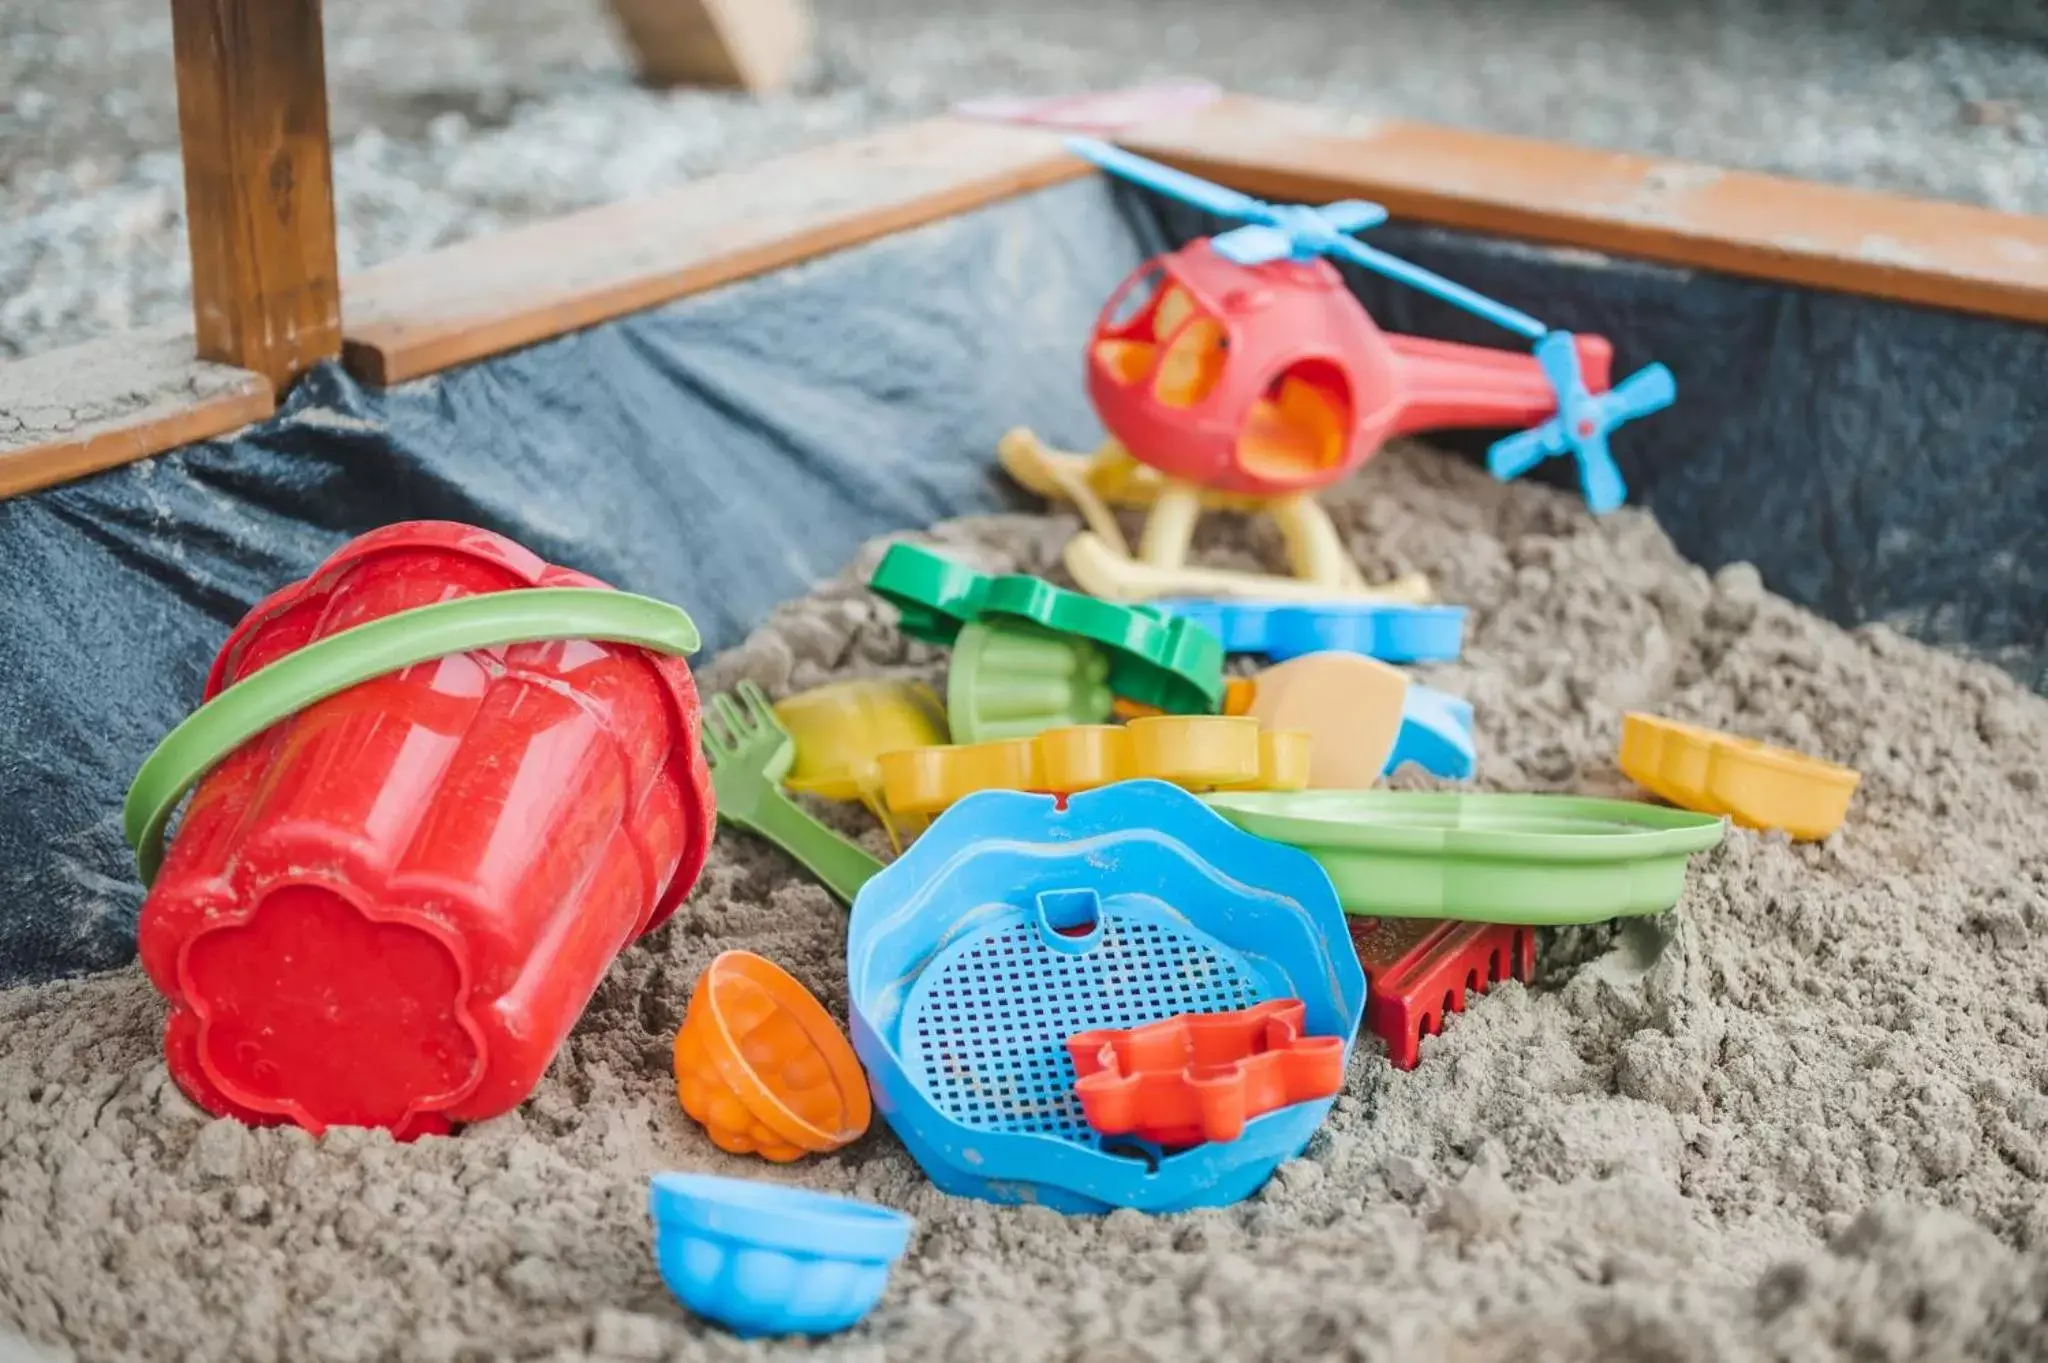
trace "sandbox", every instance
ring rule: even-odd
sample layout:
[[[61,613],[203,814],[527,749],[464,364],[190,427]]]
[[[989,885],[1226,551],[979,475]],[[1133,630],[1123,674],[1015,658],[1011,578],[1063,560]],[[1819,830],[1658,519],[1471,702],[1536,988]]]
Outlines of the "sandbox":
[[[945,1198],[885,1131],[778,1176],[909,1210],[921,1230],[880,1309],[858,1332],[807,1354],[899,1358],[2032,1357],[2045,1349],[2048,1141],[2048,818],[2041,801],[2048,704],[2028,690],[2041,660],[2039,292],[1818,244],[1736,247],[1711,215],[1659,264],[1616,262],[1586,248],[1660,250],[1622,208],[1575,247],[1561,207],[1486,225],[1458,195],[1408,191],[1423,224],[1388,243],[1612,335],[1623,357],[1665,357],[1692,382],[1687,404],[1619,449],[1641,506],[1597,522],[1565,491],[1496,484],[1453,449],[1394,447],[1326,498],[1346,547],[1372,579],[1418,570],[1473,614],[1464,658],[1416,673],[1474,703],[1482,788],[1626,794],[1614,757],[1623,711],[1645,708],[1826,756],[1864,772],[1849,825],[1818,845],[1733,829],[1666,917],[1546,934],[1534,983],[1496,985],[1400,1074],[1368,1040],[1328,1125],[1255,1199],[1225,1211],[1087,1218]],[[3,957],[11,980],[112,971],[0,993],[0,1320],[93,1357],[771,1357],[677,1311],[653,1272],[641,1195],[654,1169],[760,1172],[715,1150],[676,1108],[668,1054],[692,978],[724,948],[768,952],[841,1013],[844,909],[766,846],[721,834],[701,886],[672,923],[618,962],[536,1095],[509,1117],[409,1145],[348,1128],[321,1137],[205,1119],[163,1071],[161,1002],[129,966],[135,902],[115,819],[126,775],[190,702],[226,623],[358,528],[429,514],[478,521],[623,586],[687,602],[706,633],[708,687],[752,679],[777,697],[842,675],[938,676],[940,654],[905,639],[862,583],[887,534],[924,534],[985,568],[1054,574],[1072,519],[1044,513],[991,468],[996,437],[1021,419],[1078,448],[1094,436],[1073,360],[1096,306],[1146,251],[1204,226],[1088,178],[1027,133],[944,128],[858,154],[807,247],[764,245],[726,219],[692,260],[648,259],[649,240],[524,296],[502,286],[563,239],[539,235],[388,271],[349,340],[348,363],[317,366],[268,419],[136,464],[80,439],[32,482],[113,466],[0,504],[10,637],[35,638],[0,685],[19,726],[5,774]],[[1219,517],[1198,547],[1215,563],[1271,568],[1278,543]],[[1452,322],[1369,293],[1391,321],[1450,336]],[[888,844],[856,810],[826,811],[880,854]],[[945,159],[968,145],[986,160],[965,191]],[[1342,190],[1328,166],[1286,182]],[[1784,255],[1835,270],[1799,283]]]

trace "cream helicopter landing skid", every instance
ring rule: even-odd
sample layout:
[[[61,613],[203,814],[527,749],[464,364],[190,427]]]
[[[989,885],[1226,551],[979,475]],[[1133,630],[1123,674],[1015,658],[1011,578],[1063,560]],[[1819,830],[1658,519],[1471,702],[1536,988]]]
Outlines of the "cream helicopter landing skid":
[[[1309,494],[1269,497],[1219,492],[1174,479],[1136,461],[1113,439],[1093,456],[1050,450],[1027,429],[1008,432],[998,447],[1001,465],[1021,486],[1044,497],[1074,502],[1088,528],[1068,543],[1062,559],[1078,586],[1093,595],[1118,601],[1144,601],[1177,594],[1282,601],[1345,601],[1422,604],[1431,600],[1430,583],[1418,573],[1369,587],[1346,552],[1329,517]],[[1186,558],[1196,521],[1204,510],[1259,512],[1270,516],[1282,531],[1294,577],[1188,565]],[[1133,555],[1110,507],[1150,508],[1138,554]]]

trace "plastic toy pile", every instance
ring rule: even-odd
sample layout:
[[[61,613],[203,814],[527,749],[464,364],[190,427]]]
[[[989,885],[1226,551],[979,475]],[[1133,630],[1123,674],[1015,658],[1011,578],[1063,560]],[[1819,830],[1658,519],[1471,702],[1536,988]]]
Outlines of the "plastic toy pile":
[[[1093,540],[1067,559],[1077,581],[1103,566],[1110,499],[1149,503],[1167,549],[1091,596],[1027,575],[988,575],[906,542],[891,546],[869,581],[912,636],[950,649],[944,694],[900,680],[852,680],[774,701],[752,686],[700,702],[686,662],[697,636],[684,612],[557,568],[492,533],[447,523],[396,525],[360,538],[252,610],[220,650],[201,705],[147,760],[131,788],[125,822],[149,891],[139,928],[144,968],[172,1005],[164,1044],[176,1083],[207,1110],[255,1123],[378,1125],[408,1139],[507,1112],[530,1094],[617,953],[677,911],[704,865],[717,819],[772,840],[847,903],[845,1028],[802,983],[763,956],[728,951],[701,973],[673,1047],[679,1106],[721,1150],[785,1164],[859,1140],[878,1111],[935,1184],[951,1194],[1081,1213],[1219,1206],[1248,1196],[1309,1142],[1341,1091],[1363,1025],[1399,1069],[1477,993],[1534,974],[1537,929],[1667,911],[1681,898],[1688,857],[1720,842],[1725,818],[1817,839],[1842,822],[1855,772],[1653,716],[1627,717],[1620,766],[1661,801],[1377,788],[1410,763],[1452,783],[1476,772],[1472,706],[1411,681],[1401,666],[1457,658],[1467,622],[1461,608],[1365,589],[1307,496],[1392,430],[1352,418],[1343,374],[1281,357],[1285,380],[1249,389],[1219,366],[1259,353],[1218,320],[1210,273],[1347,300],[1323,253],[1385,265],[1344,233],[1377,221],[1366,204],[1284,211],[1246,201],[1214,206],[1255,223],[1180,254],[1198,267],[1135,308],[1115,300],[1090,354],[1100,405],[1125,442],[1085,471],[1032,455],[1028,472],[1084,506]],[[914,1230],[902,1213],[763,1182],[664,1173],[650,1190],[659,1271],[688,1308],[741,1334],[833,1332],[871,1310]],[[1669,379],[1589,395],[1579,356],[1605,361],[1604,345],[1543,331],[1533,362],[1424,341],[1390,348],[1353,301],[1345,323],[1379,376],[1437,422],[1457,417],[1429,384],[1459,392],[1476,421],[1528,410],[1539,425],[1504,443],[1503,472],[1569,448],[1606,501],[1605,433]],[[1210,492],[1225,509],[1271,511],[1300,552],[1296,579],[1242,579],[1174,568]],[[1155,457],[1142,437],[1176,403],[1198,427],[1213,391],[1262,405],[1217,469]],[[861,802],[900,853],[888,866],[811,816],[809,799]],[[1250,676],[1226,675],[1231,653],[1267,660]],[[1109,395],[1103,385],[1152,385],[1151,399]]]

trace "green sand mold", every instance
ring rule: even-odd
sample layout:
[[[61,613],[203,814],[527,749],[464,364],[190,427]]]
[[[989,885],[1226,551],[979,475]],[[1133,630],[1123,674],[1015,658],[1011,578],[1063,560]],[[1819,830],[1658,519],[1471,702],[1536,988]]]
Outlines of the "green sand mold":
[[[1104,724],[1112,718],[1114,698],[1107,679],[1113,669],[1105,649],[1087,640],[1047,630],[1025,622],[997,617],[967,624],[956,637],[948,670],[947,707],[953,742],[961,745],[1035,736],[1049,728]]]
[[[1018,620],[1102,646],[1110,658],[1109,686],[1114,694],[1174,714],[1216,714],[1224,690],[1222,642],[1194,621],[1148,608],[1103,601],[1024,574],[988,576],[920,546],[900,542],[891,545],[870,576],[869,588],[899,608],[903,632],[930,643],[951,644],[967,624],[984,620]]]
[[[1725,819],[1636,802],[1559,795],[1362,791],[1308,791],[1288,793],[1218,793],[1204,798],[1211,807],[1245,831],[1299,848],[1318,860],[1333,881],[1345,911],[1360,916],[1445,919],[1526,926],[1561,926],[1660,913],[1674,906],[1682,894],[1688,856],[1718,846],[1725,833]]]

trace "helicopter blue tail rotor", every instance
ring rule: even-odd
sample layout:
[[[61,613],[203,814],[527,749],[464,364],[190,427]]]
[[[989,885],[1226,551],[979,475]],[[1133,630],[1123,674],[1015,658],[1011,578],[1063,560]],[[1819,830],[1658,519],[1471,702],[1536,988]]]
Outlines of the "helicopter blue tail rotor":
[[[1606,514],[1626,502],[1627,486],[1610,452],[1607,435],[1622,424],[1670,406],[1676,397],[1676,381],[1667,366],[1652,363],[1603,394],[1591,394],[1584,383],[1574,336],[1567,332],[1550,332],[1535,347],[1536,356],[1559,399],[1558,415],[1535,427],[1497,442],[1488,450],[1488,470],[1503,482],[1518,477],[1546,458],[1569,453],[1577,460],[1582,494],[1594,514]]]

